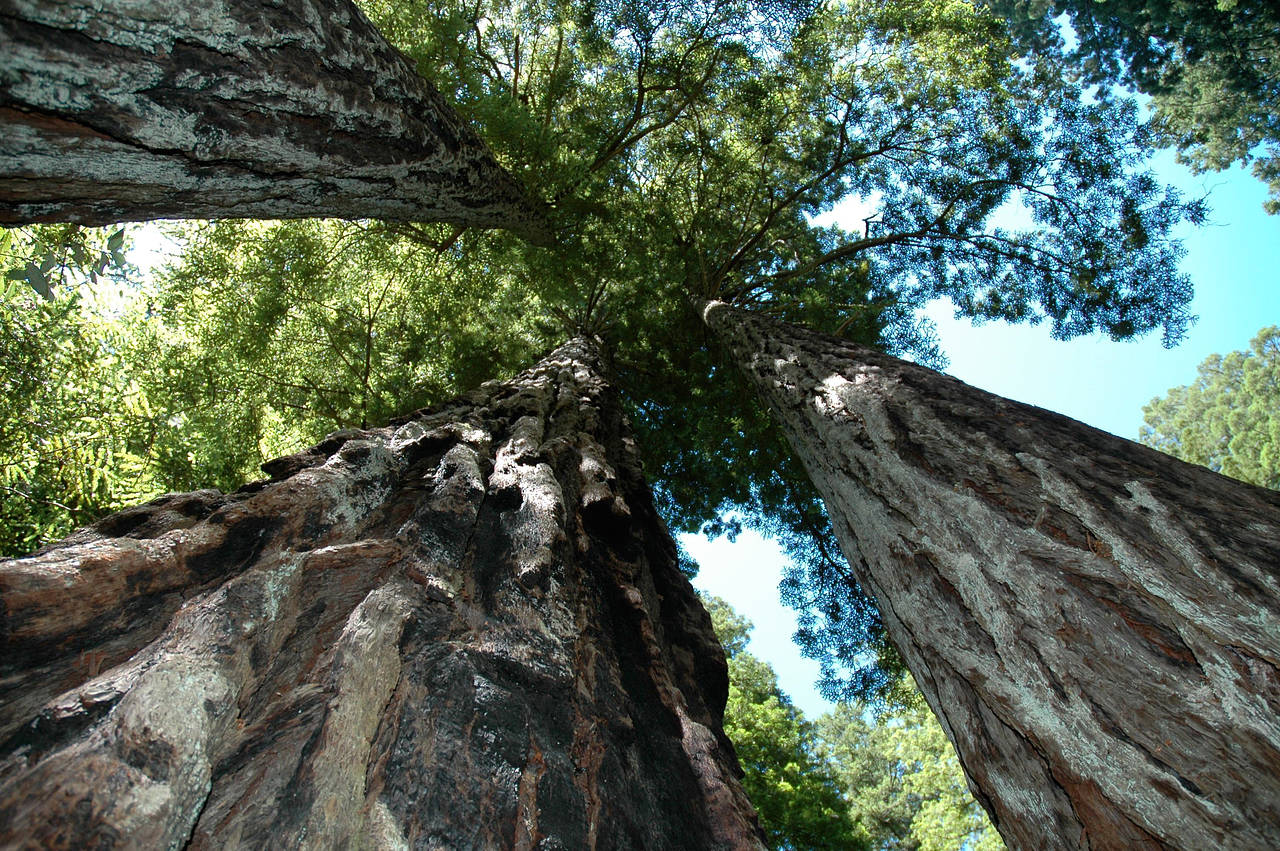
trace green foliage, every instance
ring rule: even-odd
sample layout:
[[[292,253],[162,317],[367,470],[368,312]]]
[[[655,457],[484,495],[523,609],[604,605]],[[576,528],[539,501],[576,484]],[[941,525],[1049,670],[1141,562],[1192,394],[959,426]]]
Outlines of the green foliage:
[[[689,296],[729,298],[832,330],[850,329],[903,351],[924,343],[909,317],[923,299],[950,295],[968,316],[1051,321],[1061,337],[1101,328],[1120,338],[1161,326],[1171,340],[1183,331],[1188,293],[1169,234],[1176,222],[1202,215],[1140,170],[1150,149],[1130,102],[1092,100],[1048,69],[1019,67],[1001,23],[964,2],[800,4],[690,1],[678,4],[609,3],[366,4],[373,18],[476,122],[506,163],[549,203],[562,240],[557,252],[524,252],[540,288],[584,324],[631,314],[669,320]],[[862,199],[875,213],[863,234],[815,225],[813,217],[845,199]],[[995,228],[993,214],[1006,205],[1022,206],[1036,219],[1032,229]]]
[[[171,226],[168,237],[183,248],[177,259],[155,273],[144,290],[120,277],[91,279],[92,270],[62,269],[49,301],[14,283],[5,297],[2,372],[6,393],[0,405],[0,466],[5,554],[22,554],[108,511],[166,491],[214,487],[229,491],[256,477],[262,461],[303,448],[334,429],[371,424],[448,397],[527,363],[552,340],[524,317],[538,317],[539,296],[518,277],[493,275],[489,243],[465,247],[445,228],[394,227],[367,223],[305,221],[285,223],[225,222]],[[65,234],[43,228],[12,232],[8,245],[43,252]],[[96,239],[97,233],[77,231],[77,238]]]
[[[699,592],[699,596],[704,606],[711,617],[714,631],[721,644],[727,660],[731,661],[746,651],[754,625],[749,619],[741,615],[721,598]]]
[[[889,700],[874,709],[862,703],[842,704],[810,723],[779,689],[773,669],[746,651],[752,624],[719,598],[703,596],[729,661],[730,692],[724,727],[734,744],[745,773],[744,786],[759,813],[772,847],[803,849],[836,848],[899,849],[903,851],[997,851],[1005,846],[970,793],[953,748],[909,677],[898,681]]]
[[[855,834],[839,784],[827,764],[820,759],[815,728],[780,690],[772,667],[745,651],[752,625],[719,598],[703,597],[728,658],[730,687],[723,728],[733,742],[745,775],[742,783],[756,809],[771,847],[781,849],[855,849],[867,847]]]
[[[1273,3],[1243,3],[1232,0],[1109,0],[1105,5],[1084,0],[988,0],[990,6],[1009,20],[1021,48],[1057,64],[1073,68],[1086,83],[1129,86],[1152,96],[1153,126],[1162,144],[1177,146],[1183,160],[1199,170],[1220,170],[1236,162],[1254,162],[1254,173],[1271,187],[1272,198],[1266,205],[1269,212],[1280,212],[1280,8]],[[1068,47],[1057,21],[1065,14],[1076,37]]]
[[[186,245],[180,259],[156,277],[155,311],[164,333],[154,338],[150,391],[170,413],[172,428],[157,442],[157,461],[165,486],[180,489],[214,485],[225,489],[240,486],[268,458],[297,450],[335,429],[376,425],[397,414],[435,403],[526,363],[549,343],[523,317],[537,314],[538,297],[514,277],[493,275],[484,246],[454,245],[441,249],[449,230],[316,220],[293,222],[221,222],[187,227],[177,238]]]
[[[1273,326],[1263,328],[1251,342],[1249,350],[1211,356],[1199,365],[1197,378],[1191,385],[1176,387],[1144,406],[1145,424],[1139,433],[1141,442],[1192,463],[1200,464],[1229,476],[1264,487],[1280,488],[1280,328]]]
[[[108,229],[86,228],[73,224],[55,224],[0,230],[0,267],[6,270],[0,286],[5,288],[6,300],[15,296],[11,282],[22,282],[46,300],[53,300],[56,294],[85,281],[95,283],[110,270],[113,276],[118,277],[126,267],[125,254],[127,247],[125,227],[116,227]]]
[[[28,287],[29,280],[9,282],[0,301],[0,556],[24,554],[111,510],[155,494],[157,486],[144,460],[155,431],[153,413],[137,379],[131,350],[142,323],[130,290],[109,286],[106,274],[94,289],[82,284],[111,265],[90,255],[82,265],[73,246],[115,240],[119,230],[93,231],[62,226],[42,226],[0,232],[0,243],[9,251],[6,260],[17,268],[42,268],[46,287]],[[123,285],[118,264],[109,272],[112,284]],[[59,257],[49,264],[39,258]]]
[[[909,687],[914,696],[893,709],[875,714],[862,704],[843,704],[817,720],[823,756],[833,764],[843,786],[849,790],[850,812],[862,840],[872,849],[917,849],[921,851],[996,851],[1005,847],[984,812],[970,794],[952,745],[918,692]]]

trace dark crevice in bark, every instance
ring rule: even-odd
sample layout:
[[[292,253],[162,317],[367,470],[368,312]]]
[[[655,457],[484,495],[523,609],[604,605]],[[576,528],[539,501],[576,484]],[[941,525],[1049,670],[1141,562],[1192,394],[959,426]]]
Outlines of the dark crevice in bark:
[[[1159,603],[1149,598],[1137,588],[1118,588],[1109,583],[1096,580],[1087,576],[1069,574],[1064,577],[1068,583],[1115,613],[1142,640],[1133,644],[1151,648],[1173,662],[1189,669],[1186,675],[1199,679],[1205,679],[1205,673],[1192,651],[1173,628],[1166,625],[1177,616],[1169,610],[1158,611]]]
[[[115,693],[100,701],[82,705],[81,711],[63,715],[51,708],[45,708],[26,725],[20,728],[0,745],[0,760],[7,760],[16,755],[30,761],[37,761],[53,748],[62,746],[80,737],[95,723],[114,707],[122,695]]]
[[[1204,792],[1200,787],[1177,771],[1177,769],[1167,761],[1158,757],[1156,753],[1141,743],[1132,739],[1121,725],[1101,706],[1086,693],[1081,696],[1089,705],[1094,716],[1098,721],[1098,729],[1141,752],[1149,763],[1171,774],[1186,791],[1197,796],[1203,796]]]

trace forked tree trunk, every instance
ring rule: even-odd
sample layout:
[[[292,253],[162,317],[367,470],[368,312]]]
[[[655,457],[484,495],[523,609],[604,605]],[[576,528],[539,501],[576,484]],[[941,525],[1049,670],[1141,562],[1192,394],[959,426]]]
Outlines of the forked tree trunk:
[[[94,224],[154,218],[369,218],[509,228],[540,241],[546,236],[534,210],[515,181],[497,165],[488,149],[398,51],[389,45],[350,0],[117,0],[108,4],[84,0],[0,0],[0,225],[58,220]]]
[[[1217,475],[1053,413],[985,393],[947,376],[849,343],[714,303],[704,307],[705,319],[770,405],[825,501],[833,526],[858,581],[876,596],[888,631],[957,749],[975,793],[1011,847],[1026,849],[1262,849],[1280,846],[1280,495]]]
[[[0,567],[4,606],[0,846],[77,849],[107,847],[724,848],[761,847],[753,813],[736,780],[737,765],[719,724],[728,686],[724,658],[705,612],[676,565],[676,548],[653,509],[619,406],[599,373],[595,344],[580,339],[554,352],[532,370],[386,428],[335,434],[310,452],[266,465],[274,479],[229,495],[207,492],[172,496],[110,517],[56,546]]]

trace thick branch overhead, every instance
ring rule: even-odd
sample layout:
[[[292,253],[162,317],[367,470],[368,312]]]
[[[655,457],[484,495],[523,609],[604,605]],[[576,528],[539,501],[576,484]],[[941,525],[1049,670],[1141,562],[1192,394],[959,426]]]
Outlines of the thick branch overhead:
[[[508,228],[539,241],[547,238],[535,206],[434,88],[374,28],[352,2],[220,0],[192,5],[153,0],[101,4],[72,0],[2,0],[0,8],[0,224],[67,221],[91,224],[158,218],[372,218]]]

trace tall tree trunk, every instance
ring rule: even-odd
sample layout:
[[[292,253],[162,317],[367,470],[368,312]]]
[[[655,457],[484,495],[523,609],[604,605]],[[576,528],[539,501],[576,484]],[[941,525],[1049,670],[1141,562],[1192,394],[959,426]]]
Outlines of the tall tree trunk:
[[[106,4],[84,0],[0,0],[0,224],[67,220],[87,224],[155,218],[289,218],[319,216],[415,221],[509,228],[538,240],[545,238],[540,221],[517,183],[497,165],[488,149],[398,51],[390,46],[350,0],[217,0],[189,4],[163,0],[123,0]]]
[[[728,688],[725,661],[708,617],[676,564],[675,546],[654,510],[616,399],[600,374],[596,344],[576,339],[521,375],[379,430],[338,432],[309,452],[265,465],[273,479],[225,496],[213,491],[170,496],[112,516],[56,546],[0,566],[4,621],[0,718],[0,845],[46,848],[132,847],[715,848],[762,847],[754,815],[736,780],[737,765],[719,724]]]
[[[889,633],[960,754],[972,788],[1009,844],[1024,849],[1276,848],[1280,838],[1280,495],[1217,475],[1053,413],[988,394],[942,374],[827,336],[711,302],[703,317],[768,402],[821,494],[856,579],[876,596]]]

